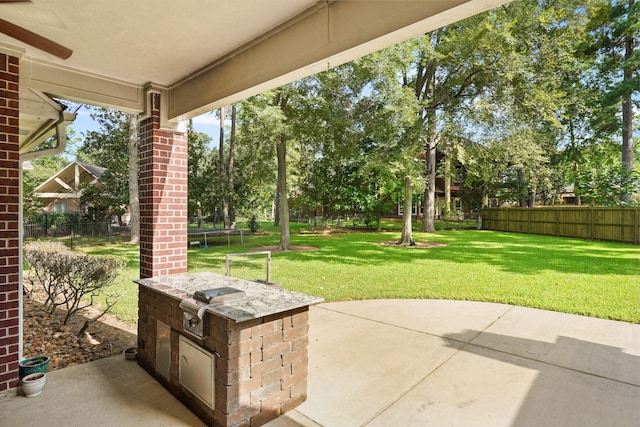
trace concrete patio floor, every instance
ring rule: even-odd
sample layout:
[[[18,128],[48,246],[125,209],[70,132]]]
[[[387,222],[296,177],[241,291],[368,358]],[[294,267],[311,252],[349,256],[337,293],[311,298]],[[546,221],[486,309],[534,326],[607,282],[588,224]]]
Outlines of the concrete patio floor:
[[[321,304],[311,309],[310,326],[308,400],[293,411],[267,425],[273,427],[324,426],[564,426],[640,426],[640,325],[498,304],[439,300],[380,300]],[[116,356],[49,373],[43,395],[32,399],[17,397],[0,401],[0,426],[199,426],[204,425],[136,364]]]

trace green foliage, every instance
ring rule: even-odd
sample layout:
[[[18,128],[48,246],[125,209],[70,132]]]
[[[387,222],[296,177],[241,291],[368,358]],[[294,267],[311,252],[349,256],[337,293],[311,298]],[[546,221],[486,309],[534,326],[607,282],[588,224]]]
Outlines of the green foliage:
[[[634,175],[634,164],[633,123],[634,109],[640,108],[640,49],[640,4],[633,0],[617,0],[609,3],[599,4],[590,25],[589,37],[585,39],[586,53],[595,53],[597,59],[592,62],[591,71],[587,76],[592,87],[599,92],[597,107],[591,121],[592,125],[598,136],[621,135],[621,164],[624,171],[622,177],[624,182],[629,175]],[[632,193],[626,193],[619,196],[622,201],[627,202],[631,201]],[[621,189],[628,189],[623,182]]]
[[[622,126],[620,111],[620,106],[624,98],[640,91],[640,52],[637,48],[640,41],[640,3],[627,0],[616,0],[609,2],[597,2],[593,9],[593,18],[589,23],[589,32],[579,47],[584,56],[598,58],[591,63],[592,67],[589,83],[600,91],[600,96],[597,107],[592,118],[593,123],[598,132],[605,135],[609,135],[619,133]],[[627,38],[631,38],[631,42],[635,49],[628,58],[625,54],[625,45]],[[632,70],[631,78],[626,78],[623,70]],[[640,102],[636,95],[633,101],[638,109]]]
[[[96,107],[90,115],[100,126],[98,130],[88,132],[85,136],[83,145],[77,152],[78,159],[107,169],[97,185],[85,184],[82,188],[82,195],[80,201],[80,209],[86,213],[87,218],[94,220],[102,220],[107,219],[114,215],[120,216],[126,212],[129,201],[129,167],[128,163],[129,119],[128,113]]]
[[[212,142],[212,138],[203,133],[194,131],[190,125],[188,135],[188,188],[189,210],[190,216],[195,216],[201,219],[202,217],[212,213],[214,208],[218,204],[221,184],[217,177],[217,165],[216,158],[210,146]]]
[[[81,217],[78,212],[66,213],[63,214],[59,213],[52,212],[50,213],[41,213],[29,216],[29,222],[37,224],[45,224],[49,226],[49,227],[58,226],[69,223],[76,224],[80,223]]]
[[[107,170],[103,173],[98,183],[86,182],[80,186],[82,193],[80,199],[80,206],[86,219],[93,221],[109,221],[112,216],[121,216],[127,212],[127,207],[129,203],[128,180],[124,175]]]
[[[274,199],[276,190],[276,175],[275,142],[279,131],[283,130],[283,120],[282,111],[268,103],[273,96],[271,92],[247,99],[239,104],[238,121],[239,126],[237,136],[235,169],[237,174],[234,180],[237,206],[239,211],[249,214],[265,209],[271,210],[271,204]]]
[[[287,177],[292,210],[307,216],[343,216],[358,213],[378,216],[412,194],[405,194],[404,178],[408,178],[412,191],[425,189],[435,200],[435,182],[456,170],[435,164],[436,176],[426,175],[425,166],[440,161],[442,154],[463,168],[465,187],[461,192],[466,206],[481,207],[490,197],[501,203],[528,205],[556,202],[563,188],[574,183],[579,190],[591,172],[609,164],[607,157],[594,169],[597,159],[588,153],[593,147],[609,145],[614,128],[604,124],[599,118],[620,122],[619,108],[621,72],[637,65],[637,51],[630,60],[622,58],[622,39],[638,32],[636,3],[618,2],[563,0],[521,0],[453,24],[358,60],[249,99],[239,104],[235,189],[240,210],[248,215],[270,207],[275,195],[275,145],[283,137],[287,142]],[[637,74],[624,84],[624,93],[637,93]],[[606,107],[601,94],[615,95],[617,100]],[[435,146],[440,151],[436,161],[431,159]],[[217,185],[213,177],[208,192]],[[622,156],[618,145],[616,157]]]
[[[249,230],[254,233],[257,232],[260,227],[260,224],[256,217],[256,215],[252,215],[250,219],[246,223]]]
[[[91,114],[91,118],[99,124],[98,130],[90,131],[85,135],[83,145],[78,151],[77,156],[79,160],[94,164],[109,169],[112,173],[125,174],[128,170],[128,155],[129,121],[128,114],[120,111],[95,107]]]
[[[629,173],[625,168],[619,167],[606,166],[601,168],[586,170],[578,174],[577,178],[579,183],[575,190],[576,194],[580,195],[584,202],[602,206],[620,206],[639,205],[638,201],[623,201],[623,195],[628,194],[634,194],[640,192],[640,173],[634,172]]]
[[[124,259],[113,257],[98,257],[70,251],[60,242],[38,242],[26,245],[24,249],[24,255],[31,269],[30,280],[33,286],[38,286],[47,293],[47,299],[45,305],[50,313],[54,314],[57,308],[64,308],[66,312],[64,319],[65,326],[81,310],[92,305],[94,298],[104,293],[105,288],[112,284],[126,263]],[[112,295],[107,295],[107,310],[117,302],[120,296]],[[90,323],[100,317],[88,320],[78,334],[83,332]]]

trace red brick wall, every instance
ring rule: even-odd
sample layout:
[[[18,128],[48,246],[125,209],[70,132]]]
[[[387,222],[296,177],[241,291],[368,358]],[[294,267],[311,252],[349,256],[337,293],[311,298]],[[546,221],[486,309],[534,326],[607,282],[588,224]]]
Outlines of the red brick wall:
[[[19,261],[19,225],[18,221],[19,199],[19,149],[18,145],[19,129],[19,62],[18,58],[0,53],[0,395],[18,387],[19,338]]]
[[[187,182],[188,176],[187,153],[187,138],[186,134],[160,130],[160,94],[152,94],[152,109],[150,117],[142,121],[140,128],[141,133],[140,154],[140,274],[142,278],[154,277],[187,272]]]

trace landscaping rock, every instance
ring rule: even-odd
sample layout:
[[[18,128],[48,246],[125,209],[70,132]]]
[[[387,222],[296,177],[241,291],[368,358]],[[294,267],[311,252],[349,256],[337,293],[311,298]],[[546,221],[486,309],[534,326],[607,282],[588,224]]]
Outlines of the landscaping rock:
[[[43,310],[44,295],[32,292],[24,297],[23,327],[24,335],[24,358],[40,355],[46,355],[50,357],[49,370],[59,369],[70,365],[83,363],[114,355],[121,354],[124,349],[137,344],[136,325],[123,323],[108,314],[99,321],[91,325],[85,335],[78,337],[77,333],[87,319],[81,315],[73,318],[69,326],[63,325],[60,319],[63,314],[51,315]],[[94,317],[98,310],[89,308],[87,317]]]

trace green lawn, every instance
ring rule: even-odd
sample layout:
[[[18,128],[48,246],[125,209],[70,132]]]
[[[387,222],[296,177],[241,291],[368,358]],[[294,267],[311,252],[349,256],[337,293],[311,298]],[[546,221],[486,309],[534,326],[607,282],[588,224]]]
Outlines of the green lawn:
[[[444,247],[424,249],[381,246],[377,243],[399,239],[399,233],[349,233],[328,235],[306,234],[292,234],[292,244],[318,247],[318,251],[275,253],[271,263],[272,281],[283,284],[285,288],[324,297],[326,301],[384,298],[425,298],[458,299],[498,302],[640,323],[640,248],[636,246],[531,235],[466,230],[462,231],[441,231],[435,234],[415,233],[416,240],[444,243]],[[252,247],[278,244],[278,235],[245,236],[245,243],[228,246],[220,241],[206,249],[189,249],[189,271],[211,271],[224,273],[224,254],[248,251]],[[137,315],[136,287],[130,281],[137,278],[139,265],[136,246],[122,244],[84,249],[91,253],[121,255],[131,259],[116,286],[129,292],[125,300],[113,309],[123,320],[134,320]],[[264,279],[264,256],[232,260],[232,275],[252,279]]]

